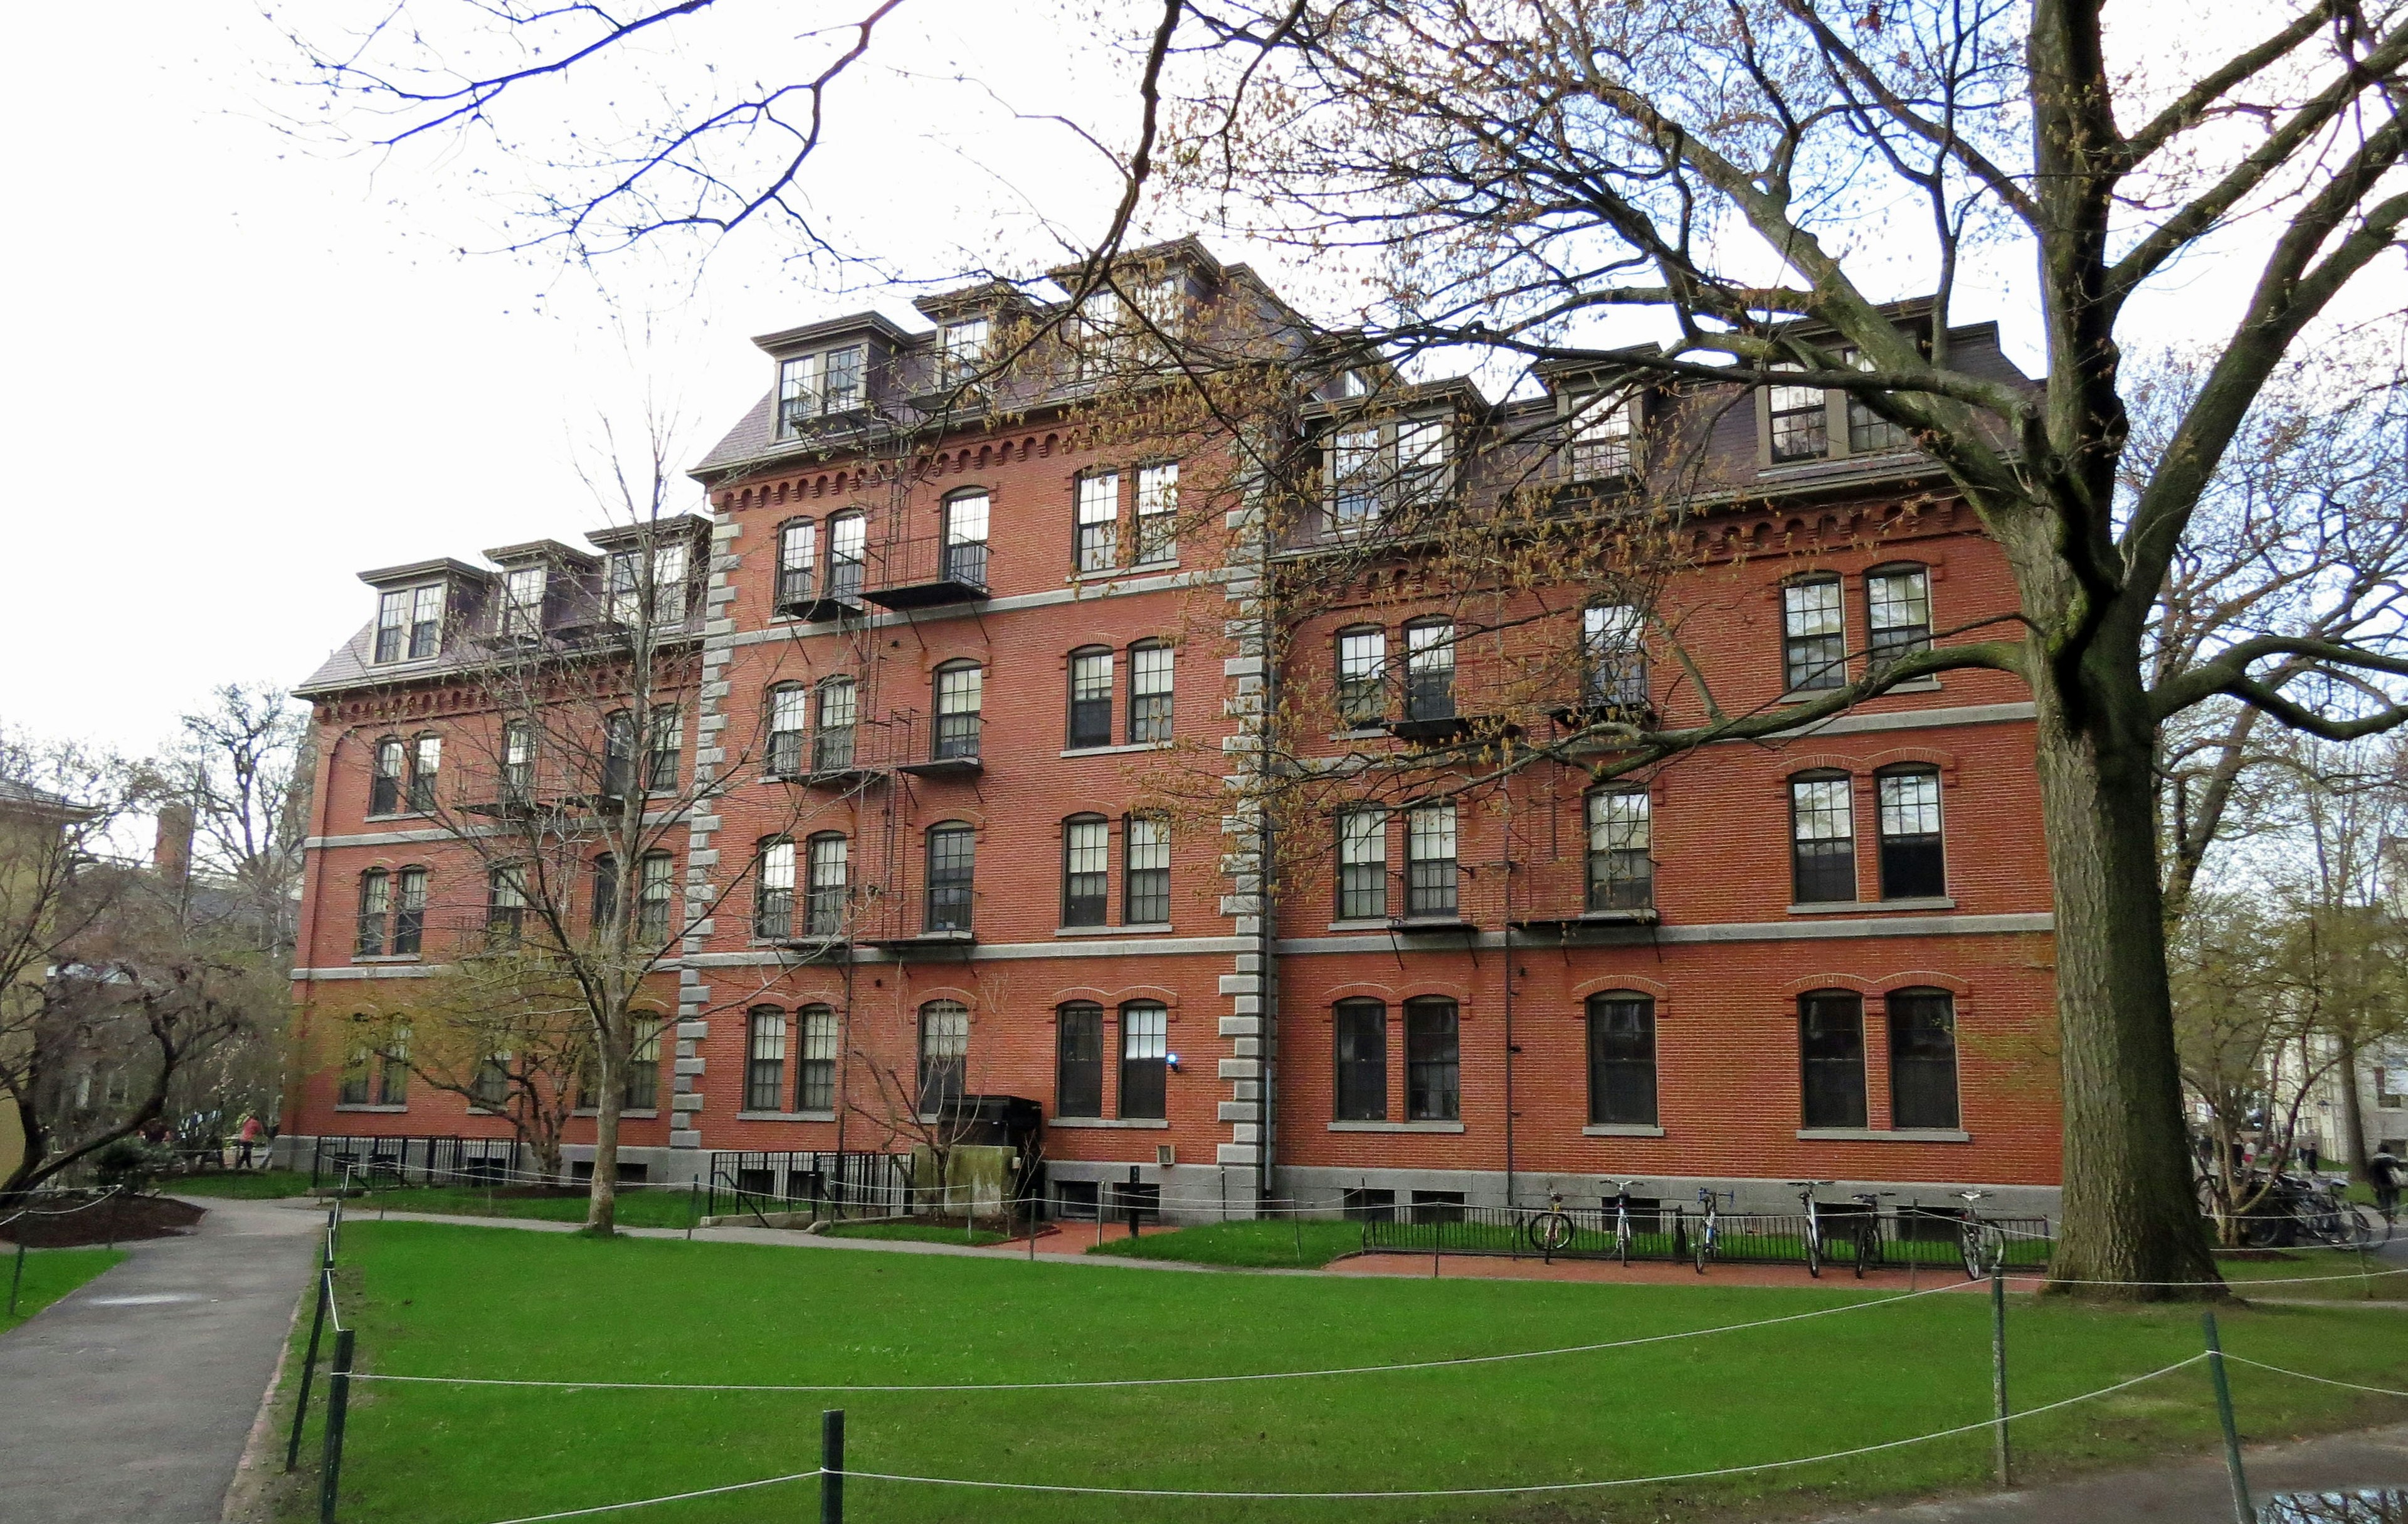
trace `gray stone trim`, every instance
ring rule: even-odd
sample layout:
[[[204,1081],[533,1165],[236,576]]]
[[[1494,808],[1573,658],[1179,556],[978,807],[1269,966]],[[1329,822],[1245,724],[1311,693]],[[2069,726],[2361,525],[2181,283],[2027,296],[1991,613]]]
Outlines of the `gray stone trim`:
[[[346,965],[322,968],[294,968],[289,976],[294,981],[336,981],[423,977],[447,971],[449,965],[402,964]]]
[[[1111,597],[1146,595],[1209,585],[1225,580],[1230,574],[1225,570],[1202,569],[1072,585],[1058,589],[892,613],[883,612],[850,621],[777,622],[767,627],[713,637],[728,646],[743,646],[838,633],[845,627],[875,629],[1065,605]]]
[[[2036,707],[2030,700],[2007,703],[1880,712],[1847,712],[1818,722],[1774,733],[1773,739],[1791,740],[1814,736],[1942,727],[2028,721],[2036,717]]]
[[[1254,940],[1242,937],[1133,938],[1090,941],[1081,940],[1026,943],[979,944],[969,948],[968,961],[1147,956],[1245,953],[1254,951]],[[773,950],[694,953],[682,960],[688,967],[810,967],[830,961]],[[886,964],[904,960],[881,949],[856,947],[853,956],[857,964]]]
[[[1308,1166],[1282,1168],[1275,1172],[1281,1196],[1334,1208],[1342,1191],[1360,1186],[1395,1191],[1398,1213],[1408,1210],[1413,1190],[1460,1191],[1469,1205],[1505,1207],[1505,1177],[1501,1171]],[[1842,1200],[1854,1192],[1881,1190],[1895,1193],[1895,1205],[1962,1206],[1949,1193],[1979,1188],[1990,1194],[1982,1203],[1984,1215],[2057,1217],[2059,1189],[2057,1186],[2021,1186],[1966,1180],[1910,1180],[1892,1177],[1841,1178],[1824,1191],[1824,1200]],[[1734,1194],[1722,1210],[1739,1213],[1795,1214],[1799,1190],[1784,1180],[1749,1177],[1648,1176],[1632,1188],[1635,1195],[1656,1198],[1667,1208],[1684,1205],[1694,1214],[1699,1187]],[[1514,1176],[1518,1206],[1527,1209],[1544,1204],[1552,1192],[1560,1192],[1570,1205],[1596,1205],[1601,1175],[1620,1172],[1602,1161],[1593,1170],[1565,1172],[1521,1170]]]
[[[1569,946],[1612,946],[1777,941],[1837,940],[1910,936],[2042,933],[2054,931],[2054,914],[2041,913],[1926,916],[1909,915],[1873,919],[1838,919],[1799,923],[1712,923],[1693,925],[1584,927],[1568,938]],[[1380,933],[1283,939],[1275,948],[1282,956],[1359,952],[1386,945],[1392,939]],[[1491,931],[1446,942],[1445,949],[1472,944],[1483,949],[1504,947],[1503,933]],[[1558,945],[1555,938],[1517,932],[1513,941],[1517,950],[1532,950]]]

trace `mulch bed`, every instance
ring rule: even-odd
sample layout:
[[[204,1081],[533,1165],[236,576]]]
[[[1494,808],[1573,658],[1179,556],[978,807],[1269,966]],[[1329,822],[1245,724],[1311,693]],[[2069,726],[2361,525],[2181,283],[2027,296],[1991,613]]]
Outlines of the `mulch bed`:
[[[207,1214],[203,1208],[161,1196],[118,1196],[99,1205],[67,1215],[52,1215],[91,1198],[43,1198],[36,1210],[41,1214],[22,1216],[0,1229],[0,1239],[12,1248],[21,1244],[29,1248],[80,1247],[186,1234]]]

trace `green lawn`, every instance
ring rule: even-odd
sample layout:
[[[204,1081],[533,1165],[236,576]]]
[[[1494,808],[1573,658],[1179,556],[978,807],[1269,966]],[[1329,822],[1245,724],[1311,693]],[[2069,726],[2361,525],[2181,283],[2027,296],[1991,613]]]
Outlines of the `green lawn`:
[[[287,1170],[263,1170],[168,1177],[161,1181],[159,1188],[168,1194],[242,1200],[280,1199],[308,1195],[312,1187],[308,1172]]]
[[[1359,1223],[1334,1221],[1271,1221],[1247,1220],[1151,1232],[1137,1239],[1114,1239],[1087,1249],[1088,1254],[1254,1268],[1318,1267],[1362,1249],[1363,1233]],[[1076,1240],[1077,1225],[1066,1225],[1063,1230]]]
[[[976,1245],[989,1245],[1009,1242],[1011,1234],[987,1229],[978,1229],[967,1232],[961,1228],[924,1222],[867,1222],[834,1225],[824,1230],[827,1237],[871,1240],[922,1242]]]
[[[8,1316],[6,1285],[14,1277],[16,1256],[12,1245],[0,1255],[0,1333],[16,1327],[36,1313],[122,1261],[126,1257],[122,1250],[97,1248],[30,1250],[24,1255],[22,1281],[18,1289],[15,1316]]]
[[[1743,1332],[1481,1366],[1232,1385],[1003,1392],[814,1394],[361,1385],[343,1475],[346,1523],[465,1524],[601,1504],[805,1470],[814,1464],[821,1409],[845,1407],[853,1470],[1099,1486],[1276,1490],[1432,1488],[1642,1475],[1804,1456],[1983,1419],[1989,1402],[1987,1299],[1958,1292]],[[346,1232],[340,1281],[362,1370],[399,1373],[705,1383],[953,1383],[1259,1373],[1498,1353],[1697,1329],[1865,1301],[1858,1290],[1136,1273],[1107,1266],[499,1232],[356,1215]],[[1984,1486],[1990,1441],[1979,1432],[1866,1459],[1701,1483],[1498,1501],[1234,1502],[963,1491],[854,1478],[847,1491],[855,1517],[873,1520],[1218,1521],[1565,1520],[1811,1511],[1851,1500]],[[2201,1347],[2195,1310],[2100,1310],[2017,1298],[2009,1315],[2016,1404],[2033,1406],[2141,1373]],[[2205,1371],[2198,1368],[2017,1426],[2026,1477],[2212,1445],[2215,1429]],[[2229,1350],[2336,1378],[2408,1387],[2408,1345],[2394,1312],[2339,1307],[2230,1309],[2222,1317]],[[2408,1417],[2408,1404],[2234,1368],[2243,1433],[2257,1439]],[[678,1503],[677,1524],[810,1517],[806,1484]]]
[[[2264,1258],[2219,1256],[2218,1269],[2240,1295],[2251,1295],[2251,1286],[2259,1284],[2261,1294],[2268,1297],[2408,1301],[2408,1268],[2398,1259],[2335,1250],[2278,1251]]]
[[[374,1216],[380,1212],[533,1218],[552,1221],[584,1222],[588,1209],[588,1197],[582,1188],[552,1195],[525,1196],[464,1186],[380,1188],[350,1200],[345,1208],[346,1223]],[[686,1228],[695,1208],[694,1193],[682,1188],[646,1189],[622,1186],[616,1200],[617,1223],[624,1228]]]

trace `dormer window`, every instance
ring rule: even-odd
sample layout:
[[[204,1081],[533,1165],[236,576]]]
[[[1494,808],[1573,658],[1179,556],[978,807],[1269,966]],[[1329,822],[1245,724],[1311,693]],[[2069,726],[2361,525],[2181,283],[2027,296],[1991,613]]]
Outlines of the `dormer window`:
[[[940,330],[939,352],[940,379],[949,382],[959,381],[974,374],[987,361],[991,329],[989,320],[982,316],[947,324]]]
[[[790,358],[781,362],[779,380],[779,425],[781,438],[796,437],[821,416],[856,410],[866,404],[867,348],[856,346]]]
[[[543,633],[547,574],[542,567],[523,567],[509,570],[505,580],[500,631],[506,638],[536,638]]]
[[[1571,437],[1569,465],[1574,481],[1598,481],[1623,478],[1631,474],[1634,464],[1633,441],[1636,401],[1630,394],[1598,394],[1580,400]]]
[[[1771,460],[1778,463],[1821,458],[1828,453],[1828,411],[1825,393],[1819,388],[1790,384],[1776,384],[1768,389]],[[1797,365],[1774,366],[1775,370],[1798,370]]]
[[[380,600],[374,660],[380,663],[430,658],[438,654],[446,589],[440,582],[382,592]]]
[[[1371,388],[1368,378],[1362,370],[1350,368],[1340,373],[1338,381],[1338,395],[1341,398],[1358,398],[1369,395]]]
[[[1153,281],[1125,284],[1121,290],[1097,291],[1084,305],[1079,371],[1085,380],[1106,375],[1136,359],[1142,350],[1179,335],[1183,323],[1186,282],[1182,276],[1175,275]]]
[[[1442,419],[1422,419],[1339,429],[1331,435],[1326,461],[1326,508],[1331,528],[1341,531],[1363,528],[1395,507],[1433,503],[1444,495],[1448,481],[1448,428]]]
[[[608,568],[608,616],[613,624],[632,626],[642,621],[648,590],[652,598],[652,627],[658,629],[682,625],[686,616],[689,546],[680,540],[654,545],[650,552],[650,588],[646,587],[644,551],[636,548],[612,554]]]

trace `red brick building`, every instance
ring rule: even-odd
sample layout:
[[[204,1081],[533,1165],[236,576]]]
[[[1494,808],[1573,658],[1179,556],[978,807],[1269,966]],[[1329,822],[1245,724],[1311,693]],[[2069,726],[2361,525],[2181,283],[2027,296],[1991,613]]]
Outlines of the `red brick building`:
[[[930,334],[862,314],[756,339],[776,384],[694,470],[711,504],[685,767],[715,786],[685,825],[682,925],[656,1115],[629,1124],[630,1158],[658,1180],[697,1173],[714,1154],[882,1150],[951,1092],[1034,1101],[1050,1186],[1074,1202],[1137,1169],[1174,1215],[1275,1196],[1379,1205],[1589,1197],[1610,1176],[1672,1201],[1709,1183],[1756,1210],[1787,1207],[1806,1176],[1925,1196],[1977,1184],[2011,1209],[2051,1209],[2057,1177],[2051,916],[2027,694],[2000,674],[1950,671],[1767,741],[1713,745],[1594,787],[1580,758],[1611,756],[1615,715],[1681,724],[1798,701],[2015,607],[2003,558],[1936,470],[1860,408],[1796,388],[1648,387],[1608,365],[1544,371],[1501,405],[1463,382],[1416,386],[1288,348],[1243,422],[1126,409],[1093,353],[1126,350],[1112,323],[1226,352],[1233,333],[1279,348],[1290,314],[1257,278],[1185,241],[1137,255],[1129,297],[1081,349],[1038,340],[1011,371],[972,390],[954,383],[1056,312],[1000,286],[923,301]],[[359,876],[416,845],[367,800],[380,740],[477,721],[445,710],[442,677],[378,669],[373,626],[303,690],[321,705],[320,802],[299,988],[314,1022],[395,965],[351,953]],[[1644,605],[1605,587],[1507,586],[1477,619],[1412,545],[1376,539],[1412,504],[1469,514],[1514,496],[1607,505],[1680,493]],[[492,1126],[437,1100],[356,1125],[331,1064],[306,1082],[287,1131],[452,1133]],[[1282,777],[1337,779],[1455,745],[1464,788],[1283,806]],[[473,604],[497,574],[446,561],[369,576],[380,591],[442,582]],[[1559,755],[1474,787],[1481,766],[1544,744]],[[1951,335],[2011,377],[1991,328]]]

